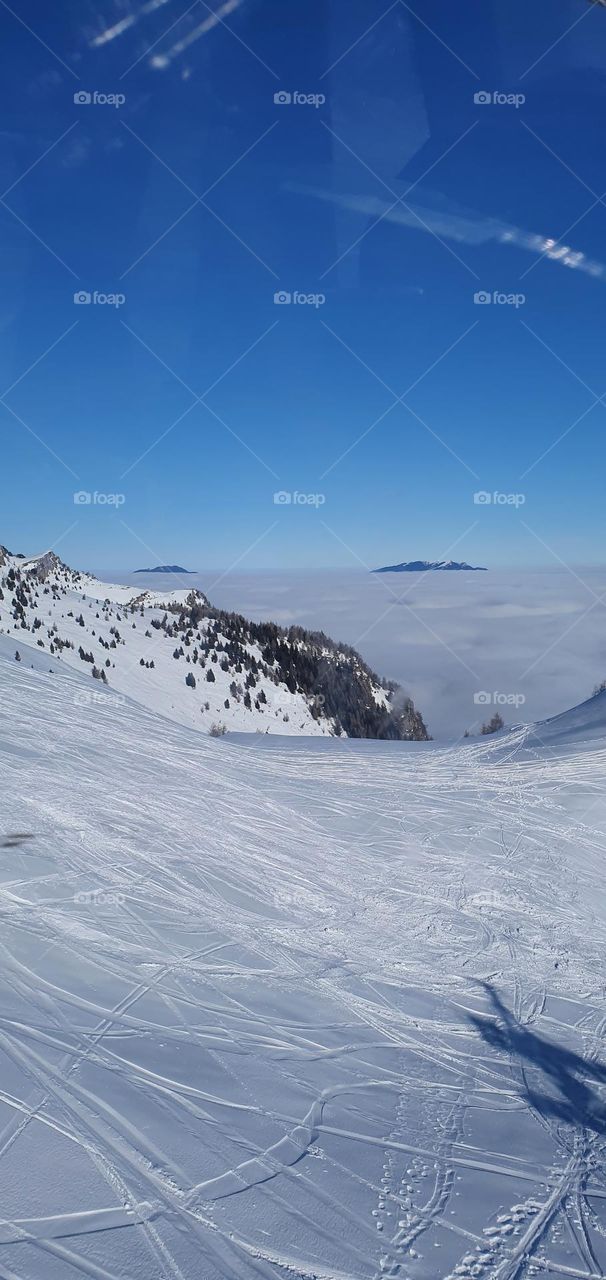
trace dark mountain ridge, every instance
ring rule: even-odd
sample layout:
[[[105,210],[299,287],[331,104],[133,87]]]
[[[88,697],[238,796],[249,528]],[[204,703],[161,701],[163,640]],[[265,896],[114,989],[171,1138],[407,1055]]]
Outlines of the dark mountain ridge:
[[[135,573],[139,573],[180,574],[194,574],[196,571],[191,571],[177,565],[163,565],[150,568],[143,568],[132,571]]]
[[[425,560],[416,560],[392,565],[384,566],[371,571],[375,573],[400,572],[455,571],[487,571],[484,566],[473,566],[464,562],[444,561],[432,562]]]

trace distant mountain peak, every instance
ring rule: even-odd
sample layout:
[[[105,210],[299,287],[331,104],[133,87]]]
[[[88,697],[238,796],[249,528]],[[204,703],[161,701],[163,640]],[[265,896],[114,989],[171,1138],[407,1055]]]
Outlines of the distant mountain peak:
[[[188,570],[178,565],[163,565],[150,568],[143,568],[133,571],[136,573],[156,573],[167,574],[171,573],[188,574],[192,574],[196,572]]]
[[[372,571],[375,573],[400,572],[456,571],[487,571],[484,566],[473,566],[465,562],[445,561],[432,562],[425,560],[416,560],[408,562],[402,562],[398,564],[384,566]]]

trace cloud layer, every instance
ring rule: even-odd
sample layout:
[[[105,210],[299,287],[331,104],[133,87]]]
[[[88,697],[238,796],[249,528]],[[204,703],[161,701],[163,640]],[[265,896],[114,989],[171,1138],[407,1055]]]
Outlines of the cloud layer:
[[[271,619],[283,625],[299,624],[352,644],[381,675],[397,680],[413,697],[435,737],[456,737],[489,717],[494,707],[473,701],[477,692],[523,697],[524,702],[495,702],[507,723],[547,718],[583,701],[606,674],[605,605],[597,602],[606,592],[606,570],[591,569],[574,576],[566,571],[490,571],[485,574],[374,575],[349,571],[230,574],[212,586],[219,573],[208,572],[187,580],[208,592],[213,604],[258,619]]]

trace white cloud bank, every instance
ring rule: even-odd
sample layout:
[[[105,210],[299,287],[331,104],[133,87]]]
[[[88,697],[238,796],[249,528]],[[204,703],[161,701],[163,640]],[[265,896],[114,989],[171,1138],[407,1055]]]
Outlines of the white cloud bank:
[[[545,718],[583,701],[606,674],[606,604],[598,604],[599,595],[606,595],[606,569],[580,570],[578,579],[564,571],[497,571],[470,574],[448,573],[375,575],[349,570],[335,571],[232,573],[213,586],[218,572],[205,573],[187,580],[207,591],[213,604],[258,619],[271,619],[285,626],[296,624],[321,631],[353,645],[380,675],[397,680],[411,694],[435,737],[456,737],[478,722],[489,718],[493,707],[474,703],[474,694],[481,691],[506,695],[523,695],[523,704],[495,704],[508,723]],[[115,573],[101,575],[116,582],[129,580]],[[157,576],[149,583],[158,588]]]

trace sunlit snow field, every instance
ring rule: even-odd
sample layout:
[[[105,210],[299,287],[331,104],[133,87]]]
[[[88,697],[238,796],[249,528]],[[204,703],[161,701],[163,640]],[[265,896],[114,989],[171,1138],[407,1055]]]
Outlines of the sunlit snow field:
[[[378,674],[398,681],[413,698],[434,737],[457,737],[487,719],[496,705],[508,724],[550,716],[585,699],[606,675],[606,569],[576,569],[572,570],[460,572],[374,575],[359,571],[242,573],[211,570],[193,576],[125,575],[114,570],[99,574],[105,579],[154,587],[199,586],[214,604],[258,620],[271,619],[284,626],[295,624],[322,631],[357,648]],[[500,697],[491,704],[476,704],[474,695],[483,691]]]
[[[66,1280],[73,1274],[115,1280],[525,1280],[532,1276],[594,1278],[606,1269],[606,1068],[604,1064],[606,911],[604,890],[606,693],[550,724],[454,745],[244,736],[217,742],[127,701],[82,700],[91,677],[63,666],[50,673],[48,655],[27,645],[16,664],[13,638],[1,637],[0,963],[0,1260],[6,1280]]]

